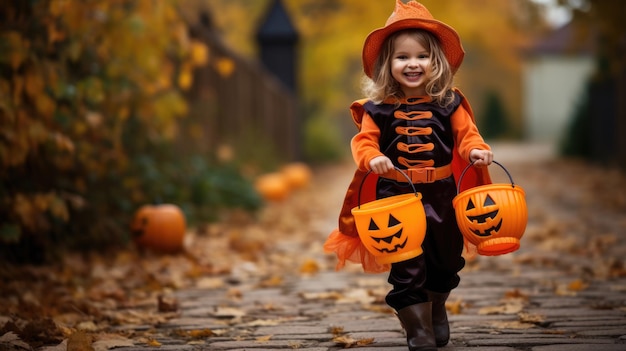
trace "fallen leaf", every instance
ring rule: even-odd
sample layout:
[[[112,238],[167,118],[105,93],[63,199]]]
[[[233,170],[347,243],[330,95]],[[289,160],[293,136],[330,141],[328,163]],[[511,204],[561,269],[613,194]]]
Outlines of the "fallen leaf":
[[[340,326],[332,326],[329,328],[329,332],[334,335],[337,336],[338,336],[344,333],[344,327]]]
[[[581,291],[586,289],[589,285],[585,283],[580,279],[576,279],[568,284],[567,288],[571,291]]]
[[[332,291],[330,292],[306,292],[300,293],[300,296],[306,300],[337,300],[341,298],[342,298],[342,294],[338,292]]]
[[[130,347],[134,346],[133,340],[124,337],[120,335],[112,334],[100,334],[95,337],[96,340],[93,344],[93,351],[106,351],[114,348],[121,347]]]
[[[337,303],[360,303],[366,305],[373,303],[376,297],[371,296],[368,289],[351,289],[346,292],[338,299]]]
[[[268,320],[264,319],[258,319],[245,324],[246,327],[268,326],[275,326],[280,324],[283,320],[279,319]]]
[[[349,336],[337,336],[332,339],[333,342],[337,344],[342,346],[344,348],[348,348],[369,345],[375,342],[375,338],[367,338],[355,339]]]
[[[269,335],[265,336],[257,337],[255,340],[258,342],[267,342],[274,336],[272,335]]]
[[[525,323],[532,323],[538,325],[544,322],[546,318],[542,315],[538,314],[533,314],[522,312],[518,314],[520,322]]]
[[[523,293],[518,289],[516,289],[509,291],[505,292],[505,299],[519,299],[528,300],[528,295]]]
[[[68,339],[65,339],[59,344],[55,346],[45,346],[41,348],[37,349],[37,351],[67,351],[68,349],[67,347]]]
[[[535,324],[530,323],[526,323],[518,321],[497,321],[499,322],[494,322],[490,324],[493,327],[499,329],[529,329],[535,327]]]
[[[318,262],[313,259],[307,259],[300,267],[300,273],[305,274],[315,274],[319,272],[320,268]]]
[[[85,322],[80,322],[76,327],[76,329],[87,332],[95,332],[99,329],[93,321],[83,321]]]
[[[290,341],[288,344],[289,348],[294,349],[301,349],[303,346],[304,345],[300,342],[298,342]]]
[[[228,307],[217,307],[213,313],[211,314],[216,317],[228,318],[241,317],[245,315],[246,314],[244,310],[238,308]]]
[[[158,312],[174,312],[178,311],[179,307],[178,301],[175,298],[171,297],[166,297],[162,295],[157,296],[158,304]]]
[[[158,347],[162,346],[162,344],[156,340],[152,338],[151,338],[146,341],[146,343],[147,345],[153,347]]]
[[[557,284],[555,288],[555,294],[559,296],[575,296],[577,295],[576,291],[570,290],[569,288],[569,284]]]
[[[67,346],[67,351],[94,351],[94,348],[92,346],[93,339],[92,335],[88,334],[83,331],[77,331],[71,335],[68,339]]]
[[[210,337],[214,335],[214,333],[211,329],[205,328],[206,329],[197,330],[193,330],[187,331],[187,335],[195,339]]]
[[[283,283],[283,279],[281,276],[275,275],[271,277],[260,282],[259,285],[261,287],[274,287],[281,286]]]
[[[227,296],[228,297],[234,300],[240,300],[243,296],[243,294],[241,290],[236,288],[232,288],[228,290],[226,294]]]
[[[482,307],[478,312],[479,315],[503,314],[516,314],[522,311],[524,304],[517,301],[508,302],[502,305],[496,306]]]
[[[215,277],[203,277],[196,282],[196,287],[202,289],[217,289],[221,288],[225,286],[225,283],[223,278]]]
[[[454,301],[446,301],[445,305],[446,309],[449,313],[453,315],[457,315],[462,313],[463,305],[462,300],[458,299]]]
[[[28,350],[32,350],[30,346],[26,343],[20,340],[19,336],[13,332],[8,332],[0,337],[0,349],[15,350],[21,349]]]

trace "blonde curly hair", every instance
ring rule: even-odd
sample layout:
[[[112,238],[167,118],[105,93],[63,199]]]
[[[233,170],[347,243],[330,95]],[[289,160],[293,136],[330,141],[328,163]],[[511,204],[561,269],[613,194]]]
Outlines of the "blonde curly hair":
[[[400,35],[407,34],[420,43],[430,53],[431,59],[430,65],[431,65],[430,75],[425,88],[428,95],[437,103],[442,106],[446,106],[453,102],[454,96],[452,91],[454,75],[450,66],[436,36],[427,31],[420,29],[406,29],[394,33],[388,37],[382,47],[381,53],[375,63],[372,74],[372,78],[364,76],[362,83],[362,90],[364,95],[375,103],[378,104],[389,98],[393,98],[400,99],[405,97],[398,82],[393,78],[390,70],[395,41]]]

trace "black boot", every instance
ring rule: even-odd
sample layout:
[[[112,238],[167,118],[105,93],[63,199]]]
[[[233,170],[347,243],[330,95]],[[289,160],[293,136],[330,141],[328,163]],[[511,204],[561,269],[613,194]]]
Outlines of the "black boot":
[[[406,332],[407,338],[407,343],[410,351],[437,351],[436,347],[432,324],[432,302],[426,302],[404,307],[398,311],[398,316]]]
[[[429,300],[432,302],[432,319],[433,329],[437,347],[444,347],[449,341],[450,335],[450,331],[445,304],[446,300],[448,299],[449,293],[440,293],[428,291]]]

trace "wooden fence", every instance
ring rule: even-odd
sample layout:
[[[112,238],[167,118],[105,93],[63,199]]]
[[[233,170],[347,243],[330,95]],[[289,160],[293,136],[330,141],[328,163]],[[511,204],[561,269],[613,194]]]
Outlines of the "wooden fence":
[[[200,122],[203,130],[203,149],[213,150],[220,145],[229,145],[241,155],[258,153],[259,149],[270,150],[276,160],[287,161],[301,158],[301,128],[297,111],[297,99],[279,80],[264,69],[259,62],[248,60],[234,53],[223,44],[217,34],[208,28],[195,29],[192,35],[206,44],[209,48],[209,62],[207,66],[197,70],[194,75],[194,84],[189,95],[190,101],[190,118]]]

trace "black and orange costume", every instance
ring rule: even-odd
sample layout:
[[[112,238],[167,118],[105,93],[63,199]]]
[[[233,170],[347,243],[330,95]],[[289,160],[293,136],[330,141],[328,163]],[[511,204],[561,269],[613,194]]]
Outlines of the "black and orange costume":
[[[389,279],[394,288],[387,297],[387,302],[397,310],[405,306],[427,301],[426,290],[445,293],[456,287],[459,282],[458,272],[463,268],[463,238],[457,226],[454,211],[450,203],[457,192],[455,180],[468,163],[470,150],[475,149],[489,149],[478,132],[470,105],[460,91],[455,90],[455,102],[445,108],[433,103],[429,97],[417,97],[405,99],[397,106],[394,101],[386,101],[378,105],[366,100],[358,100],[350,106],[352,117],[360,132],[352,140],[352,152],[358,168],[346,194],[337,229],[331,233],[324,246],[326,251],[336,253],[339,260],[337,268],[342,268],[346,260],[362,264],[365,272],[381,272],[391,269]],[[408,261],[381,266],[363,246],[354,225],[351,209],[357,206],[358,187],[366,174],[370,160],[383,154],[387,155],[397,167],[407,172],[418,192],[422,193],[422,198],[427,218],[427,233],[423,244],[424,254]],[[413,191],[404,177],[395,171],[376,177],[372,174],[366,178],[361,195],[361,203]],[[464,177],[460,190],[491,182],[486,168],[473,168]]]
[[[366,272],[379,272],[390,270],[388,280],[393,286],[385,300],[395,310],[406,332],[409,351],[432,351],[447,344],[450,334],[445,303],[451,290],[459,284],[459,272],[465,263],[462,253],[464,240],[457,225],[452,200],[458,192],[455,182],[468,164],[472,150],[490,150],[478,132],[470,105],[460,91],[454,90],[454,102],[443,107],[429,97],[408,96],[398,101],[398,96],[405,96],[401,93],[379,104],[366,100],[355,101],[350,108],[353,119],[359,131],[352,141],[352,154],[358,166],[347,192],[340,215],[338,228],[331,233],[323,248],[338,255],[338,270],[348,261],[360,263]],[[421,193],[426,220],[426,232],[422,245],[423,253],[416,257],[392,264],[379,264],[360,240],[351,211],[361,203],[414,191],[407,179],[394,170],[378,176],[367,176],[371,160],[386,155],[396,167],[406,172],[416,190]],[[388,84],[380,73],[390,69],[381,59],[384,47],[394,33],[408,29],[417,29],[429,32],[434,37],[449,66],[450,73],[455,74],[462,63],[465,54],[458,33],[450,26],[435,19],[426,7],[416,1],[405,2],[396,0],[395,8],[383,27],[373,30],[365,39],[362,53],[363,69],[366,76],[381,85]],[[472,167],[464,176],[460,190],[479,185],[491,183],[487,169]],[[492,153],[478,152],[489,157]]]

